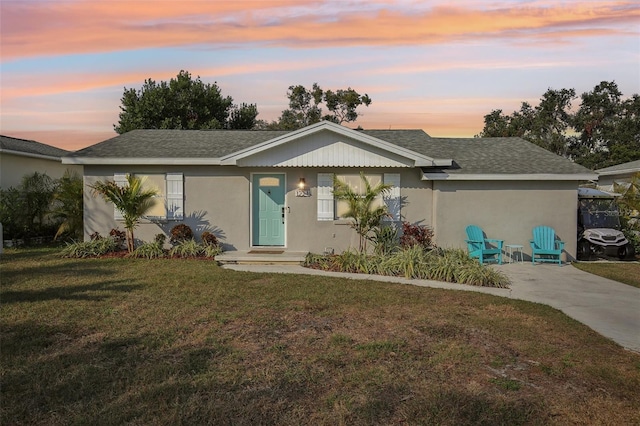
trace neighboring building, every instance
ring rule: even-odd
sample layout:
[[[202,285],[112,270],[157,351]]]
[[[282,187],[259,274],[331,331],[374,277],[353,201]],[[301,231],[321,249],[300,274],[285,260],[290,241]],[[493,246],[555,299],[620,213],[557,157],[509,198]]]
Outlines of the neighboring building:
[[[621,184],[629,183],[633,175],[640,172],[640,160],[639,160],[629,162],[595,170],[598,175],[597,188],[604,191],[613,192],[614,190],[614,183]]]
[[[480,225],[490,238],[504,239],[506,244],[521,244],[528,253],[533,227],[540,225],[550,225],[566,243],[567,259],[575,258],[577,219],[576,211],[578,182],[597,178],[593,172],[519,138],[431,138],[421,130],[354,130],[329,122],[321,122],[296,131],[253,131],[231,130],[194,131],[180,130],[134,130],[63,157],[63,164],[84,166],[84,180],[87,185],[107,178],[121,183],[128,173],[146,176],[148,184],[156,186],[160,195],[149,220],[138,228],[136,237],[150,242],[156,233],[167,232],[177,223],[187,223],[199,234],[208,229],[220,237],[226,249],[241,251],[264,247],[278,247],[288,251],[322,252],[329,247],[338,252],[358,245],[358,240],[348,221],[338,217],[342,207],[333,200],[331,177],[335,174],[357,187],[361,170],[374,182],[382,181],[393,184],[392,192],[384,199],[395,222],[406,221],[432,227],[439,247],[465,247],[465,227],[470,224]],[[96,230],[105,236],[111,228],[122,226],[112,205],[93,195],[87,186],[85,192],[85,239]]]
[[[69,154],[71,152],[31,140],[20,139],[7,136],[0,135],[0,188],[6,189],[6,188],[19,186],[22,180],[23,176],[36,172],[45,173],[50,177],[56,179],[61,177],[67,168],[74,171],[81,175],[83,167],[75,165],[64,165],[60,162],[62,157]]]

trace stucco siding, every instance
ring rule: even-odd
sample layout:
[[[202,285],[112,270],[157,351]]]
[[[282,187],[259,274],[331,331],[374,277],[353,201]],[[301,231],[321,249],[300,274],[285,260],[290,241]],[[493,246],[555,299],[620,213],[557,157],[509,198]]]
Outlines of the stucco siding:
[[[518,244],[524,246],[525,259],[531,255],[529,242],[532,237],[532,230],[535,226],[544,225],[553,227],[560,239],[566,242],[565,251],[565,260],[575,258],[576,249],[577,209],[577,182],[561,182],[535,181],[527,182],[479,181],[434,181],[434,224],[436,231],[436,243],[441,247],[465,247],[465,227],[470,224],[475,224],[481,227],[489,238],[503,239],[506,244]]]
[[[60,160],[51,160],[11,154],[4,152],[0,154],[0,187],[5,189],[11,187],[15,187],[19,186],[22,180],[23,176],[36,172],[43,173],[54,179],[59,179],[67,169],[77,172],[81,177],[82,173],[82,166],[74,165],[63,165]]]
[[[286,176],[285,215],[285,246],[287,250],[321,252],[329,248],[338,253],[348,249],[358,247],[358,236],[349,225],[349,220],[317,221],[317,173],[359,174],[360,169],[272,168],[257,169],[251,168],[198,166],[185,167],[137,166],[129,167],[85,166],[85,240],[95,231],[104,236],[113,228],[123,229],[123,223],[114,219],[112,205],[93,195],[89,186],[100,180],[113,179],[114,173],[130,173],[145,174],[179,172],[184,174],[184,220],[149,221],[143,220],[135,231],[136,240],[151,242],[156,234],[161,233],[168,235],[172,227],[179,223],[187,223],[198,237],[204,231],[214,232],[224,245],[225,250],[251,250],[251,177],[253,173],[280,173]],[[414,169],[386,169],[365,169],[366,173],[401,173],[402,220],[429,226],[432,222],[431,193],[430,183],[420,181],[418,172]],[[311,196],[305,197],[295,196],[299,179],[304,177]]]

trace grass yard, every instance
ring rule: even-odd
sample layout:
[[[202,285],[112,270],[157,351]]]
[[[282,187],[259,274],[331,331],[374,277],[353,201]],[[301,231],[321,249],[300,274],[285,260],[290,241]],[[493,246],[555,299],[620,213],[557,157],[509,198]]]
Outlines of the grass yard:
[[[630,263],[620,262],[612,263],[590,262],[580,262],[578,263],[574,263],[573,266],[583,271],[587,272],[613,280],[627,284],[636,287],[640,288],[640,263]]]
[[[640,356],[627,351],[556,310],[546,306],[476,293],[313,276],[267,275],[226,271],[209,261],[193,260],[94,259],[61,259],[53,249],[7,250],[1,258],[1,424],[202,424],[347,425],[392,424],[640,424]]]

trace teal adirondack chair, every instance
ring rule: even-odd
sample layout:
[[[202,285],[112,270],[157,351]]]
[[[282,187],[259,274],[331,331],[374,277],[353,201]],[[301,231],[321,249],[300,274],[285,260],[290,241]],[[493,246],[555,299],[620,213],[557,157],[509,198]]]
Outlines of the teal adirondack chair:
[[[533,238],[530,242],[532,250],[532,263],[538,262],[556,262],[561,265],[562,264],[561,255],[565,244],[566,243],[556,238],[555,230],[553,228],[545,226],[539,226],[533,229]]]
[[[480,263],[491,262],[497,262],[498,264],[502,264],[502,249],[504,240],[490,239],[485,238],[484,233],[481,228],[475,225],[470,225],[466,227],[466,232],[468,239],[466,241],[468,248],[469,256],[473,258],[479,258]]]

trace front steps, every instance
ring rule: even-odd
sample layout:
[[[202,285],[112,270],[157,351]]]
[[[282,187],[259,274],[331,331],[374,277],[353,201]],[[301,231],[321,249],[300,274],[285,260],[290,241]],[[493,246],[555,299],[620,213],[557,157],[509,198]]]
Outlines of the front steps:
[[[305,258],[308,252],[288,251],[284,249],[270,248],[268,249],[253,249],[249,251],[228,251],[216,256],[216,261],[222,264],[294,264],[299,265]]]

